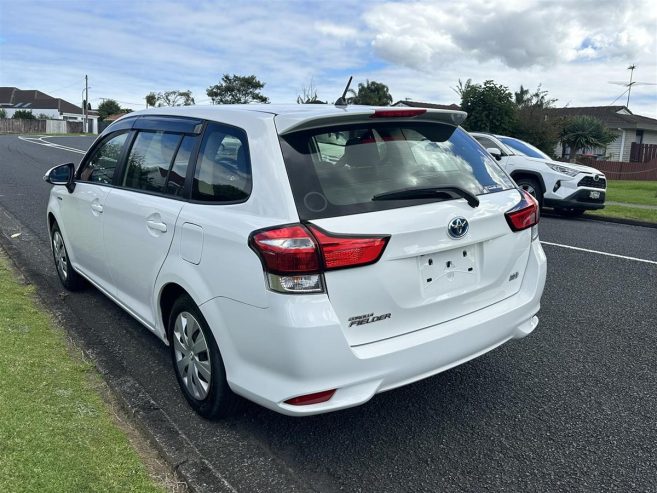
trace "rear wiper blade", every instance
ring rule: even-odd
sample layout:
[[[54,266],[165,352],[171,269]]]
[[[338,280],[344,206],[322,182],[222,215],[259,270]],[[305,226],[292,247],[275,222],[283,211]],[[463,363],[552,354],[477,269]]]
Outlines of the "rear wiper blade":
[[[447,195],[451,198],[460,197],[466,199],[467,203],[473,208],[479,207],[479,199],[474,195],[467,191],[459,187],[451,186],[444,186],[442,187],[408,188],[387,192],[375,195],[372,198],[373,201],[384,200],[402,200],[432,198],[437,198],[443,195]]]

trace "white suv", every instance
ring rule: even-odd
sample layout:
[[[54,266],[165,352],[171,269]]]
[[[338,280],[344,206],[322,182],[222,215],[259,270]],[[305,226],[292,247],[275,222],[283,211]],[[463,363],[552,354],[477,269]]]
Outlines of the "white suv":
[[[535,329],[545,280],[546,260],[537,235],[538,207],[532,196],[519,190],[491,156],[457,125],[466,117],[461,112],[363,107],[249,105],[153,109],[129,114],[105,129],[75,170],[71,163],[54,168],[43,178],[54,185],[46,212],[57,272],[65,288],[77,288],[84,277],[170,346],[175,373],[188,403],[202,416],[214,418],[229,414],[239,401],[237,394],[286,415],[309,415],[350,407],[368,401],[374,394],[419,380],[470,360],[511,339],[524,337]]]
[[[495,157],[520,187],[533,195],[538,201],[540,205],[554,208],[557,213],[568,216],[582,215],[587,210],[600,209],[604,208],[606,185],[605,175],[594,168],[577,164],[554,161],[545,153],[528,143],[515,138],[490,134],[471,132],[472,136]]]

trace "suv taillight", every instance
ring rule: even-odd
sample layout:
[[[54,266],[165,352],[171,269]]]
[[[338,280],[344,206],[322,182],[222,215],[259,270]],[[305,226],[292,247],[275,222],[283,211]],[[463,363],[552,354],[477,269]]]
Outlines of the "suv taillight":
[[[534,197],[526,191],[520,189],[521,195],[521,201],[512,209],[506,212],[505,215],[507,221],[512,231],[520,231],[537,225],[540,218],[538,203]],[[532,239],[534,239],[537,234],[536,227],[532,232]]]
[[[266,273],[270,290],[286,293],[316,293],[324,291],[323,272],[332,270],[366,265],[377,262],[383,253],[390,236],[372,236],[340,235],[327,232],[315,226],[296,224],[263,230],[252,233],[249,242],[252,249],[257,253],[261,260]]]

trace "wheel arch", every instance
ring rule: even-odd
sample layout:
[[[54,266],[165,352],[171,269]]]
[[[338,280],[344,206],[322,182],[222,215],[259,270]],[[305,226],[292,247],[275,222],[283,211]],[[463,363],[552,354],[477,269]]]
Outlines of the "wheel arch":
[[[546,192],[546,188],[544,180],[541,174],[537,172],[533,171],[525,170],[515,170],[511,173],[511,177],[515,182],[519,178],[526,177],[531,178],[537,180],[540,186],[543,196]]]
[[[174,304],[177,299],[184,295],[189,296],[196,303],[193,296],[181,285],[175,282],[168,282],[160,288],[158,299],[158,304],[160,319],[167,342],[170,340],[170,333],[168,325],[168,321]]]

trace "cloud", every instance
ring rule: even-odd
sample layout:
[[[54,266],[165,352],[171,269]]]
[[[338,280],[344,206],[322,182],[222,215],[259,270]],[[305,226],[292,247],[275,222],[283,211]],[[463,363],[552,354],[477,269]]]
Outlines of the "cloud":
[[[510,68],[549,67],[565,61],[580,61],[597,59],[626,58],[644,50],[655,54],[657,10],[653,1],[602,0],[594,2],[589,0],[575,2],[561,1],[546,2],[537,0],[521,2],[475,0],[470,2],[411,3],[393,2],[378,5],[365,13],[364,20],[373,34],[372,45],[378,55],[392,63],[406,66],[422,71],[431,71],[467,58],[485,62],[496,60]]]

